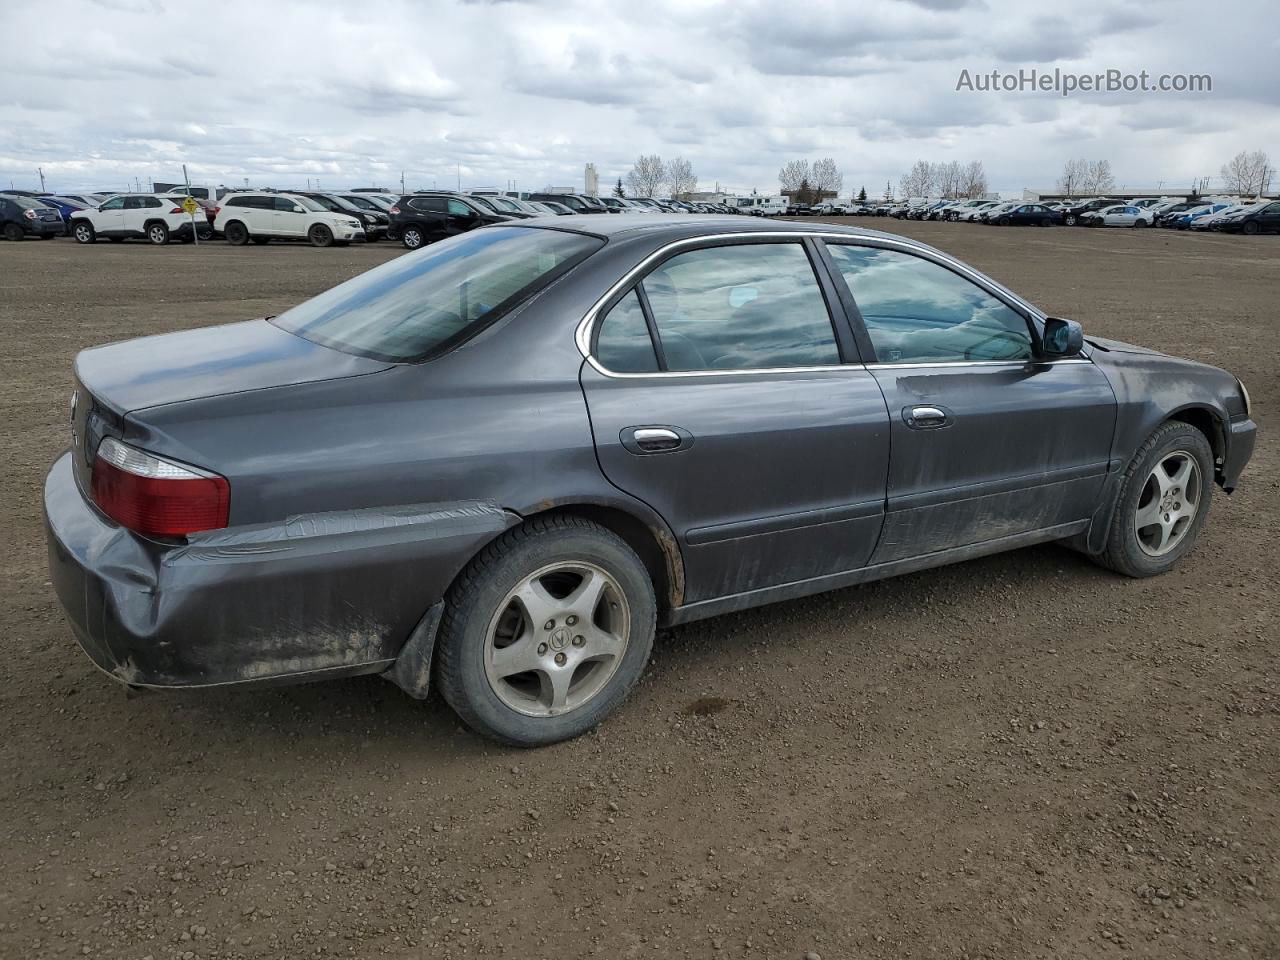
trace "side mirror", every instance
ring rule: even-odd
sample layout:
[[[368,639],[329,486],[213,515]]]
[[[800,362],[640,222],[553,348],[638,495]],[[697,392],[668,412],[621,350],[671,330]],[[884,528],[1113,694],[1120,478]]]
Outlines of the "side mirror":
[[[1042,340],[1042,353],[1045,360],[1067,359],[1078,356],[1083,348],[1083,331],[1079,322],[1061,318],[1051,317],[1046,319]]]

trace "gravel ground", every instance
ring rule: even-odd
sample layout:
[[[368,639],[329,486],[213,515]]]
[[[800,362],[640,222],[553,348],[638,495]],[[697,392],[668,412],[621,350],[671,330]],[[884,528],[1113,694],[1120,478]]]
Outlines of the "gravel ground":
[[[1280,238],[908,223],[859,221],[932,241],[1090,331],[1226,366],[1249,384],[1263,434],[1239,492],[1217,498],[1199,548],[1172,573],[1146,582],[1121,579],[1051,545],[699,623],[660,637],[653,666],[629,703],[595,734],[534,753],[502,750],[462,730],[442,702],[416,703],[377,677],[271,690],[127,696],[77,651],[48,584],[39,506],[42,475],[66,441],[71,358],[96,343],[271,313],[401,252],[390,244],[344,249],[47,243],[0,244],[0,311],[6,463],[0,483],[5,548],[0,623],[8,655],[0,701],[0,852],[0,956],[145,958],[468,957],[951,958],[1280,957],[1280,707],[1276,673],[1280,447],[1268,426],[1280,412],[1275,306],[1280,299]]]

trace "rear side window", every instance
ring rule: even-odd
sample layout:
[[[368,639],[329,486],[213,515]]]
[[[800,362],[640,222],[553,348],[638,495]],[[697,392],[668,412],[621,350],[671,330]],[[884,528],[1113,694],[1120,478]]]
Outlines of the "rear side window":
[[[841,362],[828,310],[808,255],[800,243],[766,243],[709,247],[680,254],[664,262],[642,281],[669,371],[725,370],[834,365]]]
[[[424,360],[441,353],[462,342],[521,303],[534,292],[568,271],[604,244],[602,239],[553,230],[492,227],[473,231],[434,244],[418,252],[395,259],[334,288],[283,313],[271,321],[284,330],[336,349],[393,362]]]
[[[610,371],[622,373],[656,372],[659,368],[655,350],[637,293],[633,289],[610,310],[601,323],[598,335],[596,355],[600,362]]]
[[[968,279],[932,261],[898,251],[841,244],[828,244],[832,257],[852,293],[880,363],[912,363],[1031,360],[1032,342],[1028,323],[1022,315]]]
[[[416,198],[410,201],[410,206],[419,211],[432,212],[445,212],[447,205],[444,198],[436,197],[430,197],[426,198]]]

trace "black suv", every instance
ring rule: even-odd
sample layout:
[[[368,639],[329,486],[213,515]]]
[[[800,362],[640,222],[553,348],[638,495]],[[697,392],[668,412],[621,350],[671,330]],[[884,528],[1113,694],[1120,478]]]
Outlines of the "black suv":
[[[596,198],[580,194],[536,193],[530,193],[524,199],[536,201],[549,201],[559,203],[568,207],[576,214],[586,214],[609,213],[610,209]]]
[[[17,195],[0,195],[0,233],[6,240],[20,241],[30,234],[46,240],[64,233],[64,223],[58,209],[32,197]]]
[[[390,209],[390,226],[407,249],[417,249],[428,243],[466,232],[480,226],[509,221],[515,218],[495,213],[466,195],[446,192],[432,192],[405,195]]]

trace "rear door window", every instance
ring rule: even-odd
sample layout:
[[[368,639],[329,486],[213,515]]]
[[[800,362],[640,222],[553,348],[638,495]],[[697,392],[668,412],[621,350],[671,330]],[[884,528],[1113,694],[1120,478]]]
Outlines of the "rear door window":
[[[782,242],[716,246],[693,250],[670,258],[645,277],[642,287],[648,299],[667,368],[672,371],[735,370],[835,365],[841,362],[830,315],[808,255],[800,242]]]
[[[598,335],[596,355],[601,364],[610,371],[622,373],[656,372],[659,368],[655,349],[637,292],[633,289],[609,311],[600,324]]]

